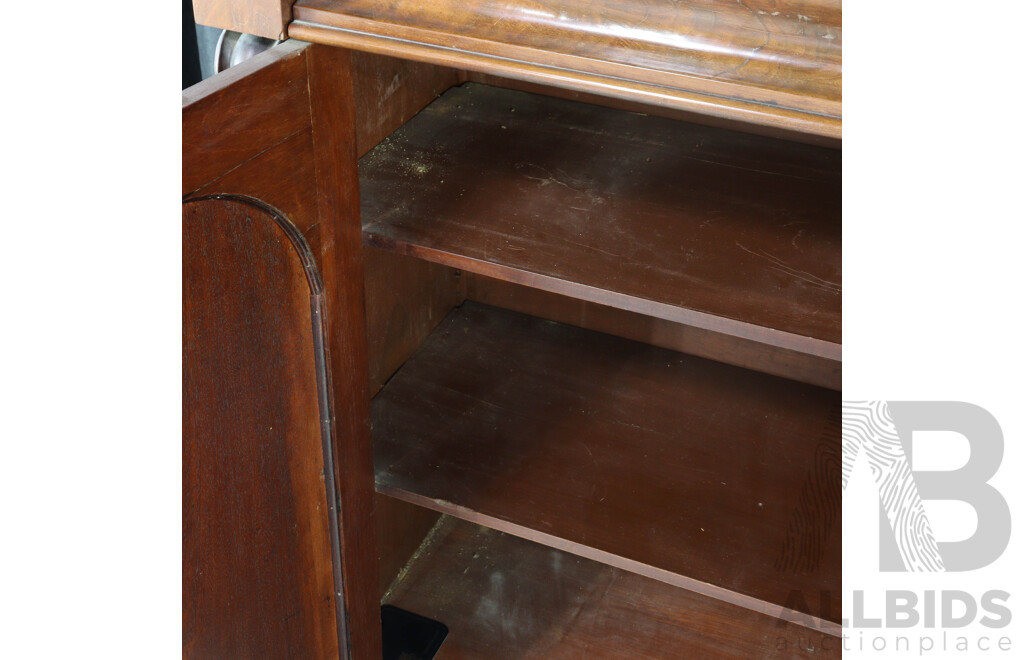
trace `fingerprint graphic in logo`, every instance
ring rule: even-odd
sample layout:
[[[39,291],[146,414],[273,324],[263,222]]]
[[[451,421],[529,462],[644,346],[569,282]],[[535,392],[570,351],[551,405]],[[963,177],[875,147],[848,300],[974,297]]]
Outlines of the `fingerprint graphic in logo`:
[[[906,570],[913,572],[938,572],[946,570],[904,449],[885,401],[844,402],[842,430],[842,484],[844,493],[857,457],[864,452],[879,493],[881,504],[893,531],[896,545]]]

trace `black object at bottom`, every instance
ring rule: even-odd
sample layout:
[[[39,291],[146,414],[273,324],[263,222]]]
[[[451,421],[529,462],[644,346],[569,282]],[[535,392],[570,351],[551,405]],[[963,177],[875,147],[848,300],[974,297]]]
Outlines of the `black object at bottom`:
[[[381,612],[383,643],[383,660],[429,660],[434,657],[448,633],[448,629],[444,624],[390,605],[382,605]]]

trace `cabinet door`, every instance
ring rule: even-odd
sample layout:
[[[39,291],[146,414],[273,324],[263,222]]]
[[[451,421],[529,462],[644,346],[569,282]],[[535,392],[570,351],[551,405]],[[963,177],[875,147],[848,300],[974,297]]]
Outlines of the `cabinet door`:
[[[288,42],[183,92],[183,645],[185,658],[263,657],[272,658],[380,658],[380,628],[373,512],[372,451],[369,434],[366,348],[351,75],[347,51]]]

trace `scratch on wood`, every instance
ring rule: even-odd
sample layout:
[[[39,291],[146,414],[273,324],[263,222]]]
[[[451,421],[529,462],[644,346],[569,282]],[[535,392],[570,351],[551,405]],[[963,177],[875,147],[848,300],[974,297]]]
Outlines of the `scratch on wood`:
[[[805,230],[804,229],[800,229],[794,236],[792,240],[791,239],[791,244],[794,248],[798,248],[797,241],[799,237],[803,234]]]
[[[741,0],[737,0],[737,3],[749,11],[760,24],[764,30],[764,39],[762,43],[751,51],[749,56],[745,60],[735,67],[713,74],[717,77],[725,74],[734,72],[740,69],[750,62],[754,55],[766,46],[770,40],[770,30],[759,14],[763,12],[755,12]]]
[[[776,270],[812,285],[834,293],[841,293],[841,285],[837,283],[826,280],[810,273],[793,268],[780,259],[766,252],[762,251],[756,252],[746,247],[738,242],[734,243],[741,249],[755,256],[766,260],[773,264]]]

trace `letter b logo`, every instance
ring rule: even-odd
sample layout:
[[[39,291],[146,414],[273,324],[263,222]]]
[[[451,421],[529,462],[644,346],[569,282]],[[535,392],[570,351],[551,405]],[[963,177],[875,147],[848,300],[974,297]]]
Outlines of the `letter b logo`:
[[[967,571],[981,568],[995,561],[1008,545],[1011,526],[1010,512],[1005,499],[988,482],[998,469],[1003,455],[1003,434],[995,418],[980,406],[959,402],[848,402],[844,404],[843,429],[843,482],[844,490],[857,455],[863,451],[866,455],[878,489],[882,514],[880,534],[880,568],[884,571]],[[961,434],[970,444],[970,457],[963,467],[950,471],[912,471],[912,436],[915,431],[951,431]],[[956,500],[969,504],[976,512],[978,524],[973,537],[957,542],[936,542],[922,502],[928,500]]]

